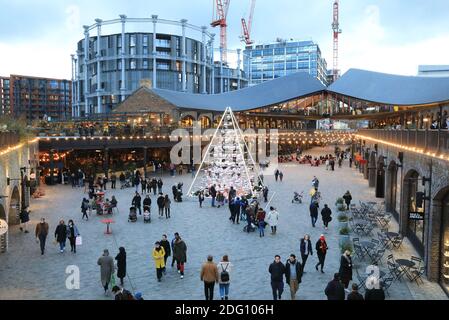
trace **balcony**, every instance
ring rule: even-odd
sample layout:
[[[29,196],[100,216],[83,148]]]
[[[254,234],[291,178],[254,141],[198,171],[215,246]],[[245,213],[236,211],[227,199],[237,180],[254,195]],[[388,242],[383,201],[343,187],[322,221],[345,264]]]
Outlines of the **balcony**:
[[[362,129],[358,130],[358,134],[384,142],[397,145],[399,146],[415,148],[424,152],[437,155],[449,154],[449,130],[393,130],[371,129]]]

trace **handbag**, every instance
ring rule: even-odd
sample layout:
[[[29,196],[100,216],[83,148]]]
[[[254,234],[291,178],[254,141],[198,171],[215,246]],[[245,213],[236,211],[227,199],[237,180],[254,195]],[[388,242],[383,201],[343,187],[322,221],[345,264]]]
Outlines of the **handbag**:
[[[79,236],[77,237],[76,238],[76,246],[78,246],[82,245],[82,238],[83,237]]]

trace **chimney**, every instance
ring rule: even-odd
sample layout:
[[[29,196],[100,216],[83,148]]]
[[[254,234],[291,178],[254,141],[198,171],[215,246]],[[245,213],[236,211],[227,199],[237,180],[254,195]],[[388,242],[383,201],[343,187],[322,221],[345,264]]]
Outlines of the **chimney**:
[[[143,87],[150,89],[152,89],[152,80],[150,79],[141,79],[140,82],[140,86]]]

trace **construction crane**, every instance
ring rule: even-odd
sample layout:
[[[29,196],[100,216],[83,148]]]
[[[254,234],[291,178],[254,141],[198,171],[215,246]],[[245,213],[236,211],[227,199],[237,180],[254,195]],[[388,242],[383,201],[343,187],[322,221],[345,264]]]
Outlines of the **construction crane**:
[[[342,31],[339,27],[339,0],[335,0],[333,6],[333,21],[332,25],[333,35],[333,80],[336,81],[339,75],[338,64],[338,40],[339,36],[342,32]]]
[[[222,63],[227,64],[227,17],[230,1],[231,0],[213,0],[213,15],[211,25],[213,27],[220,26],[220,43],[221,57]],[[216,13],[215,11],[216,8]]]
[[[242,32],[241,41],[243,41],[246,45],[250,45],[254,43],[254,42],[251,38],[251,31],[252,23],[254,12],[256,0],[251,0],[250,12],[248,20],[248,24],[244,18],[241,19],[242,27]]]

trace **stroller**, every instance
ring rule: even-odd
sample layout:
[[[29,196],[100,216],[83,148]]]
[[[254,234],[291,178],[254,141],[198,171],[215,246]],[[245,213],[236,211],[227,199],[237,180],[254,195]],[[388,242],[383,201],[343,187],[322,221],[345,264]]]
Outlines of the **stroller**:
[[[303,194],[304,192],[303,191],[301,193],[295,192],[294,191],[294,196],[292,200],[292,203],[297,203],[301,204],[302,202]]]
[[[126,179],[122,185],[121,184],[121,189],[129,188],[133,187],[131,185],[130,179]]]
[[[182,188],[183,184],[182,183],[178,183],[177,187],[175,184],[172,188],[172,190],[175,203],[176,202],[180,202],[184,201],[182,199],[183,192],[182,194]]]
[[[130,214],[129,212],[128,222],[136,222],[137,220],[137,211],[135,207],[130,207]]]
[[[145,205],[143,215],[143,219],[144,223],[151,223],[151,218],[150,209],[146,206]]]

